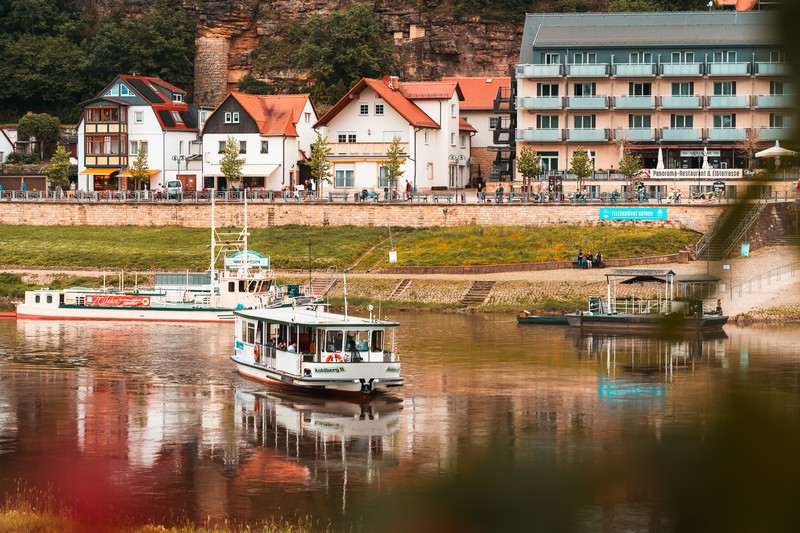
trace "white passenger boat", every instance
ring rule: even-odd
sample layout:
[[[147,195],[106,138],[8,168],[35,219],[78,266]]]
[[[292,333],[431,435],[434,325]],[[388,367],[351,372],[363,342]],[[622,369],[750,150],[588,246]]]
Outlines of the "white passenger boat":
[[[322,305],[302,306],[234,311],[236,318],[233,360],[239,373],[246,377],[281,388],[309,391],[347,393],[362,395],[382,392],[389,388],[402,385],[400,360],[394,348],[394,329],[399,323],[369,318],[359,318],[325,311]]]
[[[155,273],[154,287],[143,290],[136,286],[126,290],[123,285],[124,276],[120,275],[119,287],[50,289],[46,288],[26,291],[25,300],[17,305],[16,316],[20,319],[140,320],[194,322],[234,321],[234,309],[288,305],[295,301],[305,303],[311,299],[301,295],[297,286],[278,286],[274,284],[275,276],[270,267],[270,258],[248,249],[247,206],[245,202],[244,230],[237,233],[219,233],[214,228],[214,206],[212,201],[211,263],[208,271],[191,273]],[[215,267],[222,259],[222,269]]]

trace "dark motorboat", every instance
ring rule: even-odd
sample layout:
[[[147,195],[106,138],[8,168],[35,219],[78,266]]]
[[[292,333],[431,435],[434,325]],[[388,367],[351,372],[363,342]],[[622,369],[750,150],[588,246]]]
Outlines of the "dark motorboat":
[[[517,320],[519,324],[534,324],[557,325],[567,325],[567,319],[565,316],[551,315],[535,315],[524,309],[517,314]]]

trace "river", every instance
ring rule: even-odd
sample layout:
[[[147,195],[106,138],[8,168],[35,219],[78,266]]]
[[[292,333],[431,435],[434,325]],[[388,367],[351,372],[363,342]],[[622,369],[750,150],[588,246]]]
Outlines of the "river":
[[[397,313],[390,317],[401,321],[397,339],[407,385],[391,395],[363,403],[274,393],[236,375],[228,358],[232,344],[232,325],[14,320],[0,321],[0,496],[24,489],[43,491],[66,503],[88,524],[215,522],[250,524],[277,517],[309,519],[316,529],[406,531],[411,529],[469,531],[513,530],[588,531],[713,529],[730,530],[771,530],[796,521],[797,506],[781,497],[797,493],[800,396],[800,331],[797,327],[749,328],[726,326],[727,334],[713,339],[692,337],[662,341],[641,337],[582,336],[559,326],[517,325],[512,315]]]

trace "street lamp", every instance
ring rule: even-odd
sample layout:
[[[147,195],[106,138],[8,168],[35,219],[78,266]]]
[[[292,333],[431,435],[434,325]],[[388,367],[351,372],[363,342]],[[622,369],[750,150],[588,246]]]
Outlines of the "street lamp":
[[[179,175],[180,171],[181,162],[185,161],[186,159],[185,155],[180,154],[182,155],[174,155],[172,156],[172,160],[177,162],[178,169],[178,173]]]

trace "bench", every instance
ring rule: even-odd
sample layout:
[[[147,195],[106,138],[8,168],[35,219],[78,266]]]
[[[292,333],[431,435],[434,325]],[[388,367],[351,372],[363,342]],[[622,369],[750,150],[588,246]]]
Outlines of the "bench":
[[[343,202],[347,202],[348,197],[349,193],[343,192],[339,192],[335,193],[333,192],[329,192],[328,194],[328,198],[330,202],[333,202],[335,198]]]
[[[443,194],[437,194],[433,193],[432,198],[434,203],[438,203],[440,199],[441,200],[442,200],[446,199],[449,204],[450,202],[451,204],[453,195],[451,193]]]
[[[522,203],[526,201],[525,195],[523,194],[510,193],[508,196],[507,201],[508,203],[519,202],[517,203]]]
[[[592,267],[592,269],[599,268],[603,268],[607,267],[604,261],[598,264],[597,264],[593,262]],[[578,261],[576,260],[571,262],[572,269],[573,268],[578,268]]]
[[[410,195],[409,200],[412,202],[416,201],[417,203],[422,202],[427,203],[428,199],[428,195],[424,194],[415,193],[415,194]]]

